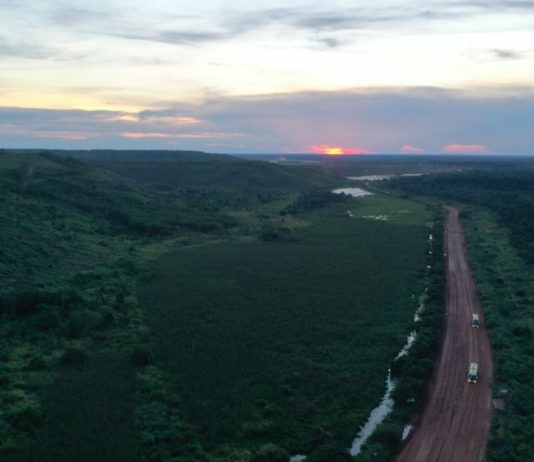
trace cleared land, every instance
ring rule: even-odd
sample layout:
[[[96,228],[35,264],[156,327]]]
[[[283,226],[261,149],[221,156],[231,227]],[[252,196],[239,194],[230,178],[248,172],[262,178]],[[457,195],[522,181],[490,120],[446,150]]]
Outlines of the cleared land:
[[[396,462],[424,462],[483,461],[491,422],[491,390],[493,379],[493,369],[489,339],[466,252],[463,229],[460,222],[457,209],[448,206],[446,224],[447,275],[446,326],[442,348],[435,377],[430,390],[428,402],[416,430],[398,457]],[[474,384],[467,383],[466,376],[470,362],[477,362],[479,366],[478,382]],[[476,329],[471,328],[471,313],[479,313],[482,324],[482,328]]]

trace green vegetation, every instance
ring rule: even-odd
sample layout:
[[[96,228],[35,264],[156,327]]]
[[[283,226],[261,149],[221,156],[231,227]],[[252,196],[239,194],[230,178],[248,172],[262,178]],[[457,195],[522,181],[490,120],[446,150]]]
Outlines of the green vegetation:
[[[418,321],[415,325],[416,338],[409,350],[408,354],[401,357],[391,363],[391,371],[392,377],[395,381],[395,389],[392,396],[395,403],[393,410],[386,418],[371,437],[356,460],[360,462],[383,460],[392,460],[400,448],[404,428],[423,407],[426,397],[426,390],[434,371],[434,362],[439,346],[441,329],[443,323],[445,279],[444,275],[445,269],[442,257],[443,249],[443,226],[441,214],[436,212],[432,229],[433,239],[428,249],[427,256],[427,272],[425,278],[426,287],[419,299],[422,309],[418,311]],[[410,215],[400,214],[399,219],[407,219]],[[370,202],[369,206],[376,206]]]
[[[477,170],[459,174],[429,175],[410,180],[400,178],[389,180],[386,185],[394,188],[399,186],[404,191],[415,194],[420,194],[439,197],[489,208],[496,214],[501,225],[511,230],[510,237],[512,242],[529,263],[534,263],[534,222],[531,218],[534,214],[534,174],[531,166],[527,169],[517,166],[492,170],[478,171]]]
[[[402,346],[410,329],[417,302],[411,295],[423,292],[427,225],[431,216],[421,204],[385,197],[369,199],[358,199],[298,214],[309,225],[296,228],[291,241],[280,240],[240,243],[224,243],[192,249],[185,248],[161,257],[153,268],[156,277],[143,289],[142,297],[150,327],[155,334],[156,356],[162,359],[162,367],[171,377],[184,419],[195,427],[205,450],[223,460],[239,453],[243,460],[249,460],[244,454],[262,452],[266,445],[275,444],[289,452],[309,454],[311,460],[331,461],[334,449],[346,459],[346,450],[370,411],[381,398],[388,366]],[[392,213],[391,222],[367,218],[350,218],[368,207],[381,214]],[[399,205],[404,212],[393,216]]]
[[[86,152],[83,160],[37,152],[20,154],[0,152],[0,318],[0,459],[9,461],[60,461],[114,460],[240,462],[286,460],[289,453],[307,453],[311,462],[347,460],[346,448],[381,396],[387,367],[404,342],[417,302],[411,296],[423,291],[428,210],[421,204],[385,196],[351,199],[326,192],[341,181],[316,169],[296,168],[197,153],[156,153],[154,160],[138,153],[136,162],[124,162],[120,152]]]
[[[488,461],[510,462],[527,460],[534,451],[532,432],[534,428],[534,385],[532,381],[534,320],[533,303],[534,299],[533,268],[534,257],[532,215],[534,208],[534,174],[531,170],[511,166],[505,169],[469,172],[452,175],[431,176],[413,179],[394,179],[387,182],[388,188],[397,188],[409,193],[458,201],[462,203],[462,214],[466,229],[466,237],[470,257],[490,332],[495,361],[495,376],[494,397],[501,409],[496,409],[487,455]]]
[[[532,371],[534,367],[534,350],[532,340],[534,336],[534,288],[532,267],[526,264],[517,250],[512,246],[506,229],[496,223],[495,219],[491,214],[472,208],[465,216],[469,252],[486,316],[487,326],[490,330],[495,360],[495,376],[494,396],[501,401],[504,409],[495,411],[492,432],[488,450],[488,461],[502,462],[527,460],[534,452],[533,436],[534,422],[534,386],[532,382]]]
[[[293,200],[295,192],[266,188],[254,189],[252,180],[248,190],[191,188],[160,192],[143,181],[120,176],[100,162],[98,166],[48,153],[18,154],[2,152],[0,156],[0,252],[0,338],[2,350],[0,405],[0,450],[3,460],[33,460],[33,453],[39,453],[40,460],[127,460],[136,459],[148,431],[139,420],[161,379],[161,373],[141,374],[136,368],[146,368],[154,361],[150,340],[136,296],[137,279],[145,277],[142,269],[147,261],[175,246],[191,246],[258,235],[275,211]],[[277,184],[280,178],[299,177],[290,169],[269,165],[272,183]],[[225,169],[219,156],[200,155],[209,170],[210,162],[217,164],[219,173]],[[149,447],[164,448],[166,439],[158,437]],[[254,172],[254,163],[242,161],[247,167],[244,177]],[[311,188],[317,183],[300,180],[303,187]],[[330,183],[333,178],[324,176],[324,184]],[[162,166],[154,164],[155,170],[161,174]]]

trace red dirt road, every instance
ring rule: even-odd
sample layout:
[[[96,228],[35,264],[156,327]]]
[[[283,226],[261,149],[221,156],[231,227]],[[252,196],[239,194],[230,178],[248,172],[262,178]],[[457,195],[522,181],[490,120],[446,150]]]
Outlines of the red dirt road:
[[[493,367],[489,339],[466,252],[463,229],[459,219],[458,210],[448,206],[445,227],[445,246],[447,257],[447,286],[446,307],[447,313],[444,337],[436,372],[430,388],[425,408],[413,433],[395,461],[399,462],[483,462],[491,420],[492,409],[491,388],[493,377]],[[467,384],[467,374],[470,362],[477,362],[479,366],[478,380],[476,384]],[[477,329],[471,327],[472,313],[479,313],[482,326]]]

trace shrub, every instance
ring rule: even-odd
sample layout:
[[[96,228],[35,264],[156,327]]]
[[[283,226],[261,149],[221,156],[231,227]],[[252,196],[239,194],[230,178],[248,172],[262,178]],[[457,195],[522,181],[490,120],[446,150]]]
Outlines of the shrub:
[[[80,345],[72,345],[64,352],[60,359],[60,363],[64,365],[69,365],[78,364],[83,362],[87,359],[88,355],[85,349]]]
[[[60,325],[61,321],[61,317],[57,307],[43,303],[40,303],[37,307],[36,324],[37,328],[41,331],[46,331],[54,328]]]
[[[47,365],[46,361],[41,357],[35,356],[30,359],[28,366],[28,369],[33,370],[41,370],[46,369]]]
[[[94,329],[98,327],[102,324],[103,320],[102,316],[97,312],[89,310],[77,310],[70,313],[67,329],[70,336],[75,338],[84,336]]]
[[[145,344],[141,344],[134,346],[131,353],[131,357],[134,363],[139,366],[146,366],[153,363],[154,357],[153,349],[149,345]]]
[[[330,440],[312,452],[307,459],[307,462],[350,462],[353,460],[348,451],[348,449],[341,444],[335,441]]]
[[[287,462],[290,456],[288,452],[282,448],[272,443],[268,443],[260,447],[260,448],[253,458],[253,462]]]

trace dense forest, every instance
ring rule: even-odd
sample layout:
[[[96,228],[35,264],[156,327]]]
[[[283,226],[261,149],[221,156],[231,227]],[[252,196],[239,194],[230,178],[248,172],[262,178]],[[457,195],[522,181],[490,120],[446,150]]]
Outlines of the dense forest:
[[[306,453],[309,461],[328,462],[350,460],[347,450],[358,429],[381,398],[387,370],[411,330],[419,292],[424,290],[428,227],[433,215],[421,204],[385,196],[359,200],[328,192],[348,181],[311,165],[293,167],[208,154],[155,152],[132,153],[136,161],[125,161],[124,152],[83,152],[73,157],[64,152],[0,152],[0,249],[0,339],[2,360],[0,366],[0,458],[7,461],[53,461],[132,461],[287,462],[290,454]],[[409,371],[420,361],[429,361],[431,335],[421,335],[421,347],[404,371],[395,371],[399,381],[398,399],[411,403],[373,439],[372,451],[390,456],[397,448],[405,414],[421,403],[426,378],[409,379]],[[375,217],[391,216],[387,223]]]
[[[532,452],[532,339],[534,335],[533,241],[534,175],[527,160],[373,157],[321,160],[296,166],[201,153],[156,151],[0,152],[0,345],[0,457],[8,462],[39,460],[57,462],[111,460],[242,462],[287,461],[289,454],[306,454],[310,462],[348,461],[347,447],[383,393],[387,368],[396,382],[395,407],[355,460],[389,460],[399,448],[403,427],[422,406],[439,340],[444,282],[440,242],[441,219],[436,203],[453,201],[462,207],[470,254],[493,343],[496,366],[495,397],[498,405],[487,460],[500,462],[522,460]],[[355,199],[329,191],[347,184],[346,175],[381,173],[427,173],[421,176],[399,177],[367,186],[395,193]],[[410,355],[393,360],[414,326],[413,313],[423,299],[424,306]],[[432,253],[428,247],[429,225],[436,239]],[[405,200],[413,195],[424,202]]]
[[[18,153],[0,151],[0,318],[0,337],[2,356],[0,367],[0,450],[2,460],[33,460],[32,451],[39,451],[39,460],[78,460],[82,452],[91,460],[135,460],[139,451],[139,422],[145,412],[155,419],[161,418],[157,407],[145,405],[162,381],[162,374],[154,364],[150,339],[136,294],[138,281],[149,278],[146,263],[172,248],[193,247],[212,242],[259,238],[278,216],[278,211],[294,201],[302,189],[328,188],[337,181],[334,177],[315,171],[306,176],[295,170],[263,162],[256,163],[224,156],[192,153],[150,153],[155,157],[167,157],[173,160],[157,162],[144,152],[137,163],[120,163],[126,153],[111,152],[113,160],[103,161],[109,154],[97,153],[98,160],[80,159],[48,152]],[[121,438],[105,438],[118,432]]]

